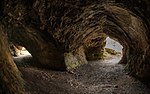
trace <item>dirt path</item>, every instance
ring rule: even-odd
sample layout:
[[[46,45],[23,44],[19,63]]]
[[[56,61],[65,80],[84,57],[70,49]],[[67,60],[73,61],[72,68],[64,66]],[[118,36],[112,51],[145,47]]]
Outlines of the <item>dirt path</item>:
[[[61,72],[57,71],[47,70],[31,67],[21,68],[21,71],[26,82],[26,90],[27,94],[150,94],[150,89],[149,89],[139,81],[134,78],[129,76],[124,73],[123,66],[116,63],[119,59],[117,56],[114,60],[114,61],[109,60],[101,61],[92,61],[88,64],[81,67],[74,72],[74,74],[71,74],[67,72]]]

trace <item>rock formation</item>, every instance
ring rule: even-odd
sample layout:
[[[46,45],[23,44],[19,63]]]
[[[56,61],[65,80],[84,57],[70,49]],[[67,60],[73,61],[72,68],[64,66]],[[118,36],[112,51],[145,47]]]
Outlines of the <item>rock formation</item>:
[[[126,69],[130,74],[135,76],[141,79],[146,79],[150,78],[150,47],[149,49],[150,41],[150,14],[150,1],[146,0],[1,0],[0,3],[0,27],[3,27],[4,29],[0,31],[1,34],[4,33],[7,35],[6,42],[8,40],[14,43],[22,46],[26,48],[32,55],[35,62],[41,66],[47,68],[58,70],[66,70],[67,67],[72,68],[78,67],[83,64],[87,63],[86,57],[95,55],[97,60],[98,52],[103,52],[103,46],[105,43],[105,34],[121,43],[124,48],[123,51],[123,57],[120,63],[126,63]],[[6,79],[10,79],[8,76],[14,76],[13,80],[17,81],[18,86],[14,85],[14,87],[8,87],[4,77],[3,73],[0,73],[0,80],[2,83],[3,88],[13,92],[18,92],[19,85],[21,85],[20,80],[15,80],[16,79],[21,79],[18,74],[18,70],[14,64],[10,55],[6,56],[5,54],[9,54],[6,43],[0,46],[1,65],[6,64],[3,68],[0,65],[0,70],[6,71]],[[15,66],[15,69],[8,70],[8,67],[12,65]],[[11,80],[9,83],[14,84]],[[12,74],[8,75],[10,71]],[[0,37],[2,41],[3,37]],[[24,91],[21,88],[20,91]]]

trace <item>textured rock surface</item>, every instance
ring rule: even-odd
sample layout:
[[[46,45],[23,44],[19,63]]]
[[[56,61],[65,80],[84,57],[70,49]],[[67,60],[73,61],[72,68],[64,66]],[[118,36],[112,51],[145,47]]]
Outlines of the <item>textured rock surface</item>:
[[[13,62],[13,60],[10,53],[9,54],[9,49],[5,46],[9,44],[6,42],[8,42],[5,36],[6,36],[3,31],[4,31],[3,26],[2,28],[2,24],[0,24],[0,39],[1,37],[0,42],[0,93],[3,94],[23,94],[24,90],[23,84],[23,80],[22,80],[20,72],[19,72],[17,67],[16,66]],[[2,92],[1,90],[2,88]]]
[[[71,52],[69,53],[64,53],[65,63],[67,67],[67,70],[70,70],[75,69],[80,66],[84,64],[87,64],[87,61],[85,57],[87,57],[85,55],[83,46],[80,46],[82,47],[78,47],[80,48],[78,49],[72,53]]]
[[[95,60],[102,59],[103,58],[104,48],[106,44],[106,35],[102,33],[103,34],[95,35],[97,36],[93,36],[89,37],[92,39],[87,39],[86,43],[85,44],[85,52],[87,60]],[[97,37],[98,36],[100,37]]]
[[[65,70],[67,66],[66,67],[65,61],[69,62],[64,57],[64,53],[71,53],[71,58],[78,62],[82,61],[83,63],[87,62],[84,52],[79,53],[80,46],[86,47],[86,49],[82,49],[83,52],[87,50],[90,43],[92,46],[89,46],[89,48],[93,46],[94,47],[95,43],[98,43],[100,38],[102,37],[102,32],[119,41],[124,48],[123,51],[123,57],[121,63],[127,64],[126,69],[130,74],[143,79],[147,79],[150,78],[150,50],[149,46],[150,42],[150,19],[149,21],[150,15],[150,1],[146,0],[84,0],[14,0],[0,0],[0,19],[5,28],[5,32],[8,34],[9,40],[24,47],[32,54],[33,58],[40,66],[53,69],[61,70]],[[95,42],[89,42],[94,37]],[[98,47],[98,51],[102,51],[101,47]]]

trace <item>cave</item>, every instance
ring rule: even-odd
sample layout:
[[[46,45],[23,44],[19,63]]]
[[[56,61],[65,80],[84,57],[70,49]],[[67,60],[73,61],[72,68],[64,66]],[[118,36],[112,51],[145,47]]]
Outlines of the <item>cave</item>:
[[[25,59],[27,63],[32,63],[31,65],[38,68],[45,69],[51,71],[65,71],[69,73],[74,74],[73,70],[77,70],[85,66],[88,66],[90,60],[98,60],[102,59],[104,54],[107,36],[119,42],[122,46],[122,57],[118,65],[121,64],[125,66],[124,69],[129,76],[149,85],[150,73],[150,47],[150,14],[150,2],[146,0],[87,0],[47,0],[1,0],[0,3],[0,69],[0,93],[5,94],[25,94],[26,90],[25,86],[27,85],[21,76],[29,78],[23,74],[26,73],[23,71],[11,54],[9,47],[10,43],[12,43],[26,48],[31,55]],[[90,70],[95,70],[96,66],[93,69],[91,66],[84,69],[90,74]],[[51,94],[51,90],[45,94]],[[118,88],[118,85],[113,87]],[[89,78],[93,76],[86,76]],[[99,67],[96,69],[100,69]]]

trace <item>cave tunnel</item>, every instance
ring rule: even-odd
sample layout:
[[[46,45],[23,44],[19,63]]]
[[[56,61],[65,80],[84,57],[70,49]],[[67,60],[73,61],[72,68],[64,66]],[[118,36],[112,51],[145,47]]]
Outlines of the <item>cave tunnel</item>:
[[[123,57],[120,63],[124,63],[128,64],[132,63],[134,66],[134,61],[135,63],[139,62],[140,65],[140,60],[137,59],[142,57],[141,55],[143,55],[143,59],[144,57],[145,51],[148,50],[148,42],[146,34],[147,33],[146,28],[144,22],[142,22],[142,19],[138,18],[134,13],[132,14],[125,10],[119,7],[113,6],[111,7],[110,6],[110,10],[114,10],[114,14],[115,14],[115,10],[117,14],[113,17],[113,15],[109,16],[106,17],[108,17],[105,26],[106,24],[106,27],[104,31],[105,32],[111,36],[111,35],[118,39],[119,41],[123,46],[124,47],[123,52]],[[136,66],[131,73],[134,72],[136,72],[138,69],[139,68],[137,64]],[[140,36],[142,35],[145,36],[144,39]],[[138,72],[134,74],[142,75]],[[116,10],[113,8],[113,7],[116,7]],[[121,11],[121,13],[118,12]],[[109,11],[109,7],[108,10]],[[136,60],[134,59],[136,58]],[[137,60],[139,61],[135,61]],[[137,66],[137,70],[136,68]],[[134,45],[135,44],[137,45]]]
[[[0,3],[0,40],[0,51],[0,86],[4,94],[24,94],[25,89],[24,88],[23,80],[21,77],[20,71],[18,70],[19,66],[16,66],[9,50],[9,40],[15,44],[20,45],[24,47],[31,53],[33,61],[42,68],[47,69],[59,70],[64,71],[64,70],[71,71],[79,68],[87,64],[89,60],[97,60],[102,58],[103,56],[107,36],[118,41],[122,46],[122,57],[119,64],[123,64],[126,66],[125,69],[129,75],[133,76],[139,79],[144,82],[149,81],[150,75],[150,47],[149,49],[150,41],[150,18],[149,20],[150,8],[149,9],[150,2],[147,0],[137,0],[137,2],[130,0],[91,0],[85,1],[87,0],[62,0],[64,1],[58,0],[54,1],[48,0],[34,0],[30,1],[26,0],[17,0],[14,2],[10,0],[1,0]]]

